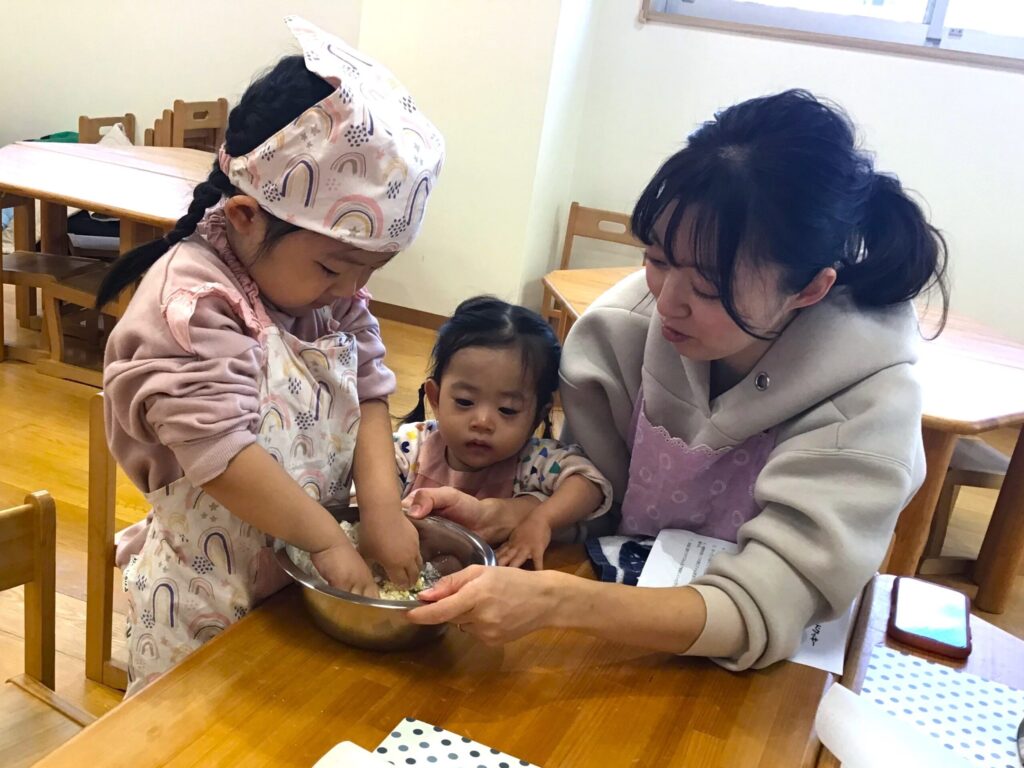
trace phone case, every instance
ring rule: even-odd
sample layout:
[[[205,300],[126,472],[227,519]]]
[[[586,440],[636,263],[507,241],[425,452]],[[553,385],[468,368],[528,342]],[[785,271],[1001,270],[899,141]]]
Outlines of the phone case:
[[[960,660],[965,659],[970,655],[972,648],[972,641],[970,621],[970,601],[967,596],[963,595],[965,611],[966,633],[966,647],[952,646],[932,638],[923,636],[901,629],[895,625],[896,612],[900,583],[904,577],[896,577],[894,583],[891,595],[891,602],[887,628],[887,635],[900,642],[927,652]]]

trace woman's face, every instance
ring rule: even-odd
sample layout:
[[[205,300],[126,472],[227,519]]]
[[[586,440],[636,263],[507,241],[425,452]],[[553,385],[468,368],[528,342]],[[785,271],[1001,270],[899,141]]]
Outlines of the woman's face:
[[[743,330],[727,312],[713,284],[700,275],[693,249],[694,215],[689,211],[685,213],[677,230],[673,247],[674,265],[668,261],[663,245],[666,229],[675,205],[669,205],[656,221],[651,244],[645,250],[646,283],[655,299],[664,337],[680,354],[690,359],[710,361],[739,359],[755,350],[763,352],[764,342]],[[804,291],[794,294],[783,289],[780,270],[772,264],[754,265],[740,256],[733,282],[734,306],[749,327],[760,335],[770,336],[783,328],[796,309],[815,303],[823,298],[835,277],[834,270],[822,270],[831,274],[824,291],[818,295],[820,286],[808,292],[819,280],[820,274]]]

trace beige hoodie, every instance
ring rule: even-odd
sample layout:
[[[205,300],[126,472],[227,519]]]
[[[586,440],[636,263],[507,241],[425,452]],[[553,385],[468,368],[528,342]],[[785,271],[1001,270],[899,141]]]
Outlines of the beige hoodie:
[[[602,296],[574,325],[563,352],[561,394],[569,433],[612,484],[619,503],[627,486],[629,461],[627,442],[635,398],[643,385],[647,419],[690,444],[704,444],[714,449],[739,444],[755,433],[775,427],[778,441],[755,485],[755,499],[762,511],[738,530],[739,553],[719,555],[696,585],[707,605],[707,624],[689,654],[715,656],[727,668],[763,667],[793,654],[807,625],[841,615],[881,564],[899,513],[923,481],[925,467],[921,435],[921,394],[912,369],[919,332],[912,304],[867,311],[856,308],[848,297],[837,291],[821,303],[800,313],[744,380],[709,403],[709,364],[682,358],[662,336],[660,323],[642,272],[625,279]],[[759,373],[767,373],[770,383],[763,392],[753,384]]]

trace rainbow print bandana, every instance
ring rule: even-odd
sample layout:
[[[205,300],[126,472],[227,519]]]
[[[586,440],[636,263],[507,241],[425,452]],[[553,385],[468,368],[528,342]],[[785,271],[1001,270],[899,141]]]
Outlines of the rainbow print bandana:
[[[235,187],[256,199],[268,213],[308,230],[314,231],[369,251],[396,252],[410,246],[419,231],[427,202],[444,160],[444,140],[434,125],[420,112],[411,95],[387,69],[297,15],[284,19],[302,47],[307,68],[336,88],[332,94],[310,108],[248,154],[234,158],[220,151],[220,166]]]

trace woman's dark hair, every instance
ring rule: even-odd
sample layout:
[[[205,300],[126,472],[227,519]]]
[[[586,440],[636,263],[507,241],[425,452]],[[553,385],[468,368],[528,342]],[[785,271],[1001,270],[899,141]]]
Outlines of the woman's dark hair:
[[[776,95],[749,100],[721,111],[690,136],[687,146],[666,161],[645,188],[632,214],[633,235],[648,245],[655,241],[655,223],[673,202],[662,245],[668,263],[679,267],[673,249],[685,212],[692,212],[691,244],[698,273],[714,285],[728,314],[746,333],[763,339],[736,308],[734,290],[737,264],[743,259],[754,265],[772,264],[780,268],[785,291],[800,292],[824,268],[835,267],[838,286],[845,288],[859,307],[881,307],[910,300],[927,288],[937,285],[943,300],[942,326],[948,309],[947,246],[940,232],[928,223],[919,205],[906,194],[896,176],[875,173],[871,157],[856,147],[853,123],[839,107],[825,103],[804,90],[791,90]]]
[[[490,296],[478,296],[463,301],[440,329],[432,351],[429,377],[439,384],[454,355],[462,349],[477,347],[518,349],[522,359],[524,374],[535,381],[536,393],[536,416],[543,415],[545,437],[551,437],[551,426],[547,412],[559,383],[560,345],[552,328],[540,315],[522,306],[514,305]],[[420,386],[418,405],[408,414],[402,418],[402,422],[416,422],[425,420],[425,388]]]
[[[282,58],[274,67],[253,82],[230,113],[225,136],[225,151],[232,157],[247,154],[305,111],[332,93],[334,88],[321,78],[307,69],[302,56],[293,55]],[[124,254],[113,264],[98,293],[96,306],[101,307],[119,295],[122,290],[141,279],[145,272],[175,244],[192,235],[208,209],[225,197],[239,194],[215,159],[210,173],[206,180],[195,187],[192,201],[186,213],[164,237],[140,246]],[[262,252],[298,227],[270,216],[266,237],[261,248]]]

